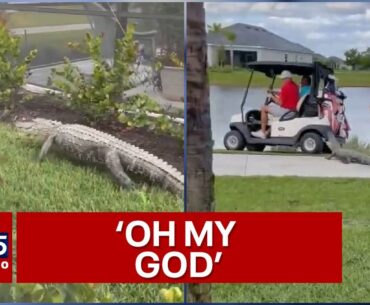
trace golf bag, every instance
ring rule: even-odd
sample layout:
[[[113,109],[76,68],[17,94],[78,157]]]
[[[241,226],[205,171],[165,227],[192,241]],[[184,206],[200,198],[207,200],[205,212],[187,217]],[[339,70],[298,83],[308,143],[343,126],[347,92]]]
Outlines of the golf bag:
[[[324,97],[325,101],[321,105],[321,112],[323,116],[328,118],[330,125],[335,136],[343,138],[348,140],[349,135],[350,127],[347,119],[345,113],[345,109],[344,100],[346,97],[341,91],[337,91],[334,93],[328,91],[324,93]]]

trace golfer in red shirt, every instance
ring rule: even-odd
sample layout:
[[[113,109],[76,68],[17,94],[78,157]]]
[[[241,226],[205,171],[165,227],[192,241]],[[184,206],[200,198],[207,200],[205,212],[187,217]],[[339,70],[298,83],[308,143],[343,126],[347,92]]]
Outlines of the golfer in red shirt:
[[[268,113],[276,117],[280,117],[289,111],[295,111],[297,104],[299,100],[299,87],[292,79],[292,75],[290,71],[284,70],[279,77],[284,80],[279,95],[275,95],[270,90],[268,96],[273,103],[266,105],[262,106],[261,111],[261,130],[251,133],[254,137],[265,138],[267,137],[267,133]]]

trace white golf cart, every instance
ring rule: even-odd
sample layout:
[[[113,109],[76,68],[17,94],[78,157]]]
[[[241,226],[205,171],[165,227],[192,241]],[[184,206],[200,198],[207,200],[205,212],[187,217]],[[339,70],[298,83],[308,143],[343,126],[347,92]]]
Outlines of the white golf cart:
[[[328,148],[325,143],[327,140],[327,132],[333,132],[340,143],[344,143],[348,137],[349,128],[344,113],[344,99],[347,97],[341,92],[336,90],[333,75],[333,70],[317,62],[313,63],[291,63],[269,62],[254,62],[248,64],[248,68],[251,69],[251,75],[241,105],[241,113],[232,116],[230,124],[230,131],[224,136],[224,144],[227,150],[242,150],[246,147],[249,151],[263,151],[266,146],[283,146],[300,147],[303,152],[312,154],[319,153]],[[302,76],[307,75],[311,77],[311,92],[300,99],[298,103],[296,111],[290,111],[279,117],[273,117],[269,114],[268,125],[270,132],[270,137],[264,139],[251,136],[251,132],[261,129],[260,114],[260,110],[251,110],[246,113],[244,111],[250,85],[253,77],[254,71],[262,72],[268,77],[273,79],[269,90],[272,90],[277,75],[281,74],[283,70],[288,70],[294,75]],[[272,101],[266,97],[265,104],[266,106]]]

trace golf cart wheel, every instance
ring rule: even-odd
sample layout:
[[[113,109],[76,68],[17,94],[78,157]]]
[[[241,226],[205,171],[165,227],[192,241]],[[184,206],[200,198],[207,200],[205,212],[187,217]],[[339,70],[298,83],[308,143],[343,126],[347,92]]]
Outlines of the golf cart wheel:
[[[245,141],[243,137],[238,131],[234,130],[232,130],[227,133],[224,138],[224,144],[227,150],[243,150],[245,147]]]
[[[265,146],[264,144],[258,144],[250,145],[252,144],[247,144],[246,146],[248,151],[252,151],[261,152],[264,150]]]
[[[300,142],[300,146],[302,150],[304,153],[317,154],[322,153],[324,147],[324,143],[321,136],[318,134],[314,132],[306,132],[301,138]]]

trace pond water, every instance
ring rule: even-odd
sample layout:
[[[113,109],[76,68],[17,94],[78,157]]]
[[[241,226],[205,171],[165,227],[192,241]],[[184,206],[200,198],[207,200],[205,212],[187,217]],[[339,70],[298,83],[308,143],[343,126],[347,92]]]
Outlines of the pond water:
[[[215,149],[224,149],[223,140],[224,135],[229,131],[229,122],[232,115],[240,112],[240,106],[245,90],[244,88],[235,88],[216,86],[210,86],[210,93],[211,114],[212,128],[212,132]],[[343,88],[342,91],[348,96],[345,101],[346,111],[346,115],[351,128],[350,136],[357,136],[363,142],[370,143],[370,88]],[[265,100],[266,90],[258,88],[259,89],[250,89],[245,110],[254,109],[259,109]]]

